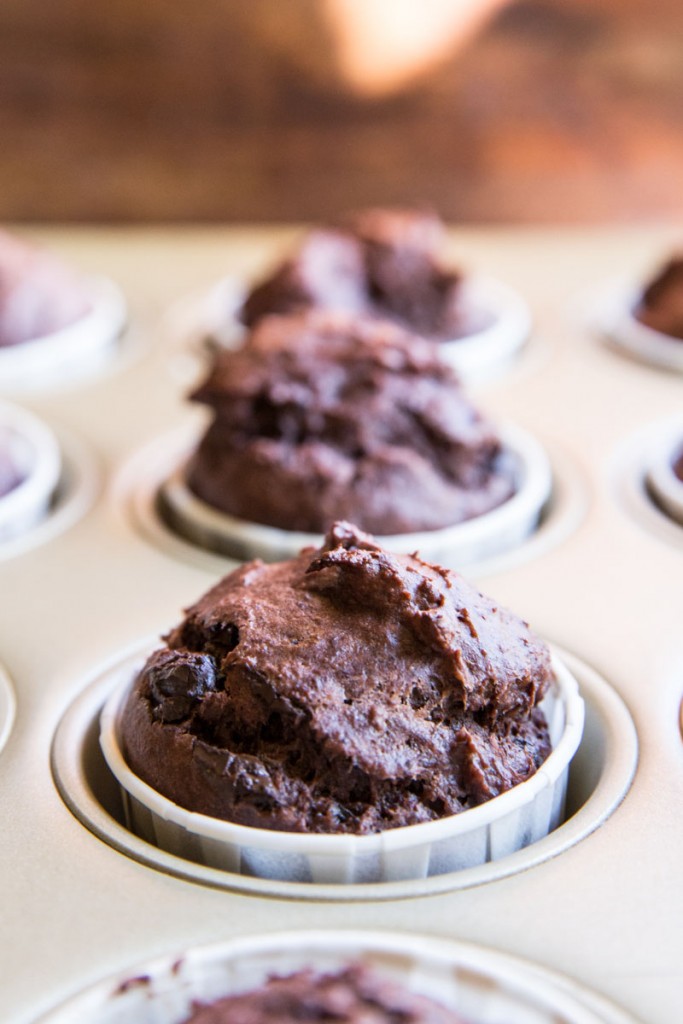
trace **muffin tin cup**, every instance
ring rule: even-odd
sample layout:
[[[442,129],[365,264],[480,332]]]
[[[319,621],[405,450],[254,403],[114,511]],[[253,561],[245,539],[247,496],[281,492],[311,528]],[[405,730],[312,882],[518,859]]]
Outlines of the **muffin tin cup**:
[[[562,822],[569,764],[581,740],[585,711],[575,678],[557,656],[553,655],[554,684],[541,705],[547,717],[553,750],[545,762],[530,779],[482,805],[447,818],[369,835],[298,834],[248,827],[190,812],[157,793],[130,770],[122,754],[118,731],[121,712],[135,678],[127,674],[109,698],[101,714],[100,745],[108,766],[121,788],[129,828],[140,837],[172,854],[232,873],[277,880],[341,885],[416,879],[464,869],[507,856],[547,835]]]
[[[675,522],[683,526],[683,481],[675,473],[674,466],[683,454],[683,420],[665,436],[661,438],[651,453],[646,475],[647,485],[654,499],[661,508]]]
[[[597,329],[615,348],[637,360],[664,369],[683,372],[683,340],[656,330],[640,322],[635,315],[643,293],[639,288],[618,282],[608,288],[597,308],[594,318]]]
[[[6,437],[11,459],[20,477],[20,482],[0,499],[0,545],[13,540],[18,536],[28,531],[45,517],[60,479],[61,467],[61,457],[59,443],[49,427],[32,413],[22,408],[0,401],[0,430]]]
[[[89,276],[86,281],[90,302],[90,310],[70,325],[46,335],[15,345],[0,348],[0,388],[5,389],[40,387],[49,384],[59,384],[88,373],[110,356],[112,347],[124,328],[127,317],[126,301],[120,288],[107,277]]]
[[[628,435],[616,446],[609,463],[609,480],[614,497],[621,510],[640,528],[673,550],[683,551],[683,485],[675,475],[673,466],[678,454],[683,450],[683,418],[679,412],[672,416],[651,422]]]
[[[38,1024],[137,1024],[184,1024],[196,1004],[259,988],[272,975],[287,975],[306,968],[332,973],[351,963],[362,963],[381,977],[438,1002],[467,1021],[488,1024],[506,1021],[516,1024],[635,1024],[634,1020],[611,1003],[565,977],[521,959],[469,943],[428,938],[418,935],[349,931],[286,932],[275,935],[250,937],[193,949],[135,967],[135,976],[121,974],[95,985],[41,1018]]]
[[[533,533],[551,496],[553,484],[551,466],[543,447],[533,436],[516,426],[508,425],[500,430],[504,448],[515,459],[517,490],[512,497],[496,508],[478,517],[441,529],[376,537],[378,544],[394,552],[408,554],[418,550],[425,560],[456,568],[495,556],[515,548]],[[246,521],[217,510],[196,496],[187,485],[188,462],[184,462],[161,486],[159,495],[161,514],[177,533],[201,547],[235,558],[245,560],[260,558],[266,561],[279,561],[294,557],[305,547],[320,547],[323,535],[272,527]]]

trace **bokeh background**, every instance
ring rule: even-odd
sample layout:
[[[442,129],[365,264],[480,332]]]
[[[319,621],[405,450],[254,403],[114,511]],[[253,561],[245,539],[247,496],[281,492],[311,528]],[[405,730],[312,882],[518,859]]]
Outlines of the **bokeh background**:
[[[462,18],[452,10],[467,0],[176,0],[4,0],[0,7],[0,219],[15,221],[149,222],[280,221],[321,218],[360,204],[428,201],[451,220],[466,222],[594,222],[674,219],[683,213],[683,2],[675,0],[468,0],[479,9]]]

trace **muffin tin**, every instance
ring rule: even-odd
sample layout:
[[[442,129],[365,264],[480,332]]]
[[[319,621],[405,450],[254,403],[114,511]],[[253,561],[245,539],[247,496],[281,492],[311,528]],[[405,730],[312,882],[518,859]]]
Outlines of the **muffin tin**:
[[[683,530],[651,500],[646,477],[650,441],[680,414],[680,376],[623,357],[577,323],[584,291],[617,272],[631,277],[669,251],[674,233],[655,229],[620,231],[458,231],[453,250],[519,291],[534,312],[535,336],[507,373],[477,385],[475,400],[497,419],[516,424],[543,442],[553,470],[554,503],[537,533],[513,553],[477,561],[467,569],[483,590],[516,610],[562,650],[586,701],[586,730],[569,777],[569,819],[546,838],[495,862],[418,880],[338,886],[260,879],[223,872],[159,849],[127,831],[116,787],[97,745],[98,714],[110,685],[110,670],[178,620],[178,613],[235,563],[177,536],[158,514],[158,486],[178,450],[168,439],[192,436],[200,417],[182,401],[201,355],[168,335],[168,316],[178,296],[206,288],[222,274],[250,277],[272,262],[274,249],[294,235],[283,228],[197,231],[38,231],[34,234],[59,252],[120,282],[131,309],[131,331],[145,341],[146,353],[117,373],[7,397],[29,407],[56,430],[67,468],[62,526],[4,557],[0,651],[5,746],[0,755],[0,800],[6,824],[2,847],[3,1019],[13,1022],[79,1019],[63,1015],[74,997],[150,973],[156,957],[182,958],[187,950],[227,942],[238,957],[264,942],[278,955],[308,929],[323,929],[318,948],[354,929],[356,946],[378,928],[404,949],[427,949],[430,963],[456,944],[482,944],[484,966],[518,957],[520,985],[577,997],[570,1020],[675,1022],[680,1019],[681,894],[683,757],[679,718],[683,684],[680,571]],[[12,725],[12,688],[18,700]]]

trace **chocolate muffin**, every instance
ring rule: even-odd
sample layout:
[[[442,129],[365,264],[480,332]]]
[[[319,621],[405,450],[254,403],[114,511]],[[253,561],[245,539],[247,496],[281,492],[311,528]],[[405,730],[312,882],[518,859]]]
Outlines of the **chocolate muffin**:
[[[317,313],[260,320],[243,349],[218,353],[208,378],[191,397],[211,407],[214,418],[188,468],[189,489],[210,505],[238,518],[285,529],[321,533],[334,518],[351,519],[364,529],[384,535],[439,529],[476,517],[504,503],[515,491],[515,464],[504,451],[494,426],[470,404],[452,370],[439,359],[437,346],[392,325],[332,314]]]
[[[265,315],[297,312],[315,308],[392,320],[434,340],[451,340],[469,335],[490,325],[490,317],[470,307],[463,297],[461,272],[445,268],[440,257],[445,243],[445,226],[433,212],[419,209],[370,209],[351,216],[338,224],[313,230],[303,240],[296,251],[250,292],[242,306],[241,317],[246,326],[252,326]]]
[[[673,257],[655,278],[646,287],[635,313],[636,319],[647,326],[666,335],[683,340],[683,255]]]
[[[258,989],[228,996],[208,1004],[198,1004],[186,1024],[294,1024],[301,1021],[346,1024],[462,1024],[461,1018],[443,1006],[392,981],[381,977],[363,965],[353,964],[335,972],[321,973],[308,969],[286,976],[272,976]]]
[[[0,230],[0,347],[11,346],[49,335],[74,323],[89,311],[90,303],[83,282],[78,275],[51,253]]]
[[[320,550],[306,549],[297,558],[278,564],[248,563],[226,577],[197,602],[142,668],[120,717],[120,741],[124,757],[135,774],[167,798],[186,809],[248,826],[294,832],[367,834],[455,815],[490,799],[531,777],[551,752],[546,720],[538,705],[553,679],[548,649],[519,618],[480,593],[457,574],[412,556],[393,556],[350,524],[336,523]]]

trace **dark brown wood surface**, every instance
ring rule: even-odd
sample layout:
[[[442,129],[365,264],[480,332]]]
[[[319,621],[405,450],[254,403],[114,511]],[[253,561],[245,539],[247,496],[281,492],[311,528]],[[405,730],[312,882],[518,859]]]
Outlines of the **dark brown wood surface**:
[[[411,93],[380,102],[364,102],[312,83],[289,59],[258,44],[239,13],[244,0],[195,0],[190,6],[169,0],[109,0],[105,5],[78,0],[4,0],[0,7],[0,219],[7,221],[132,221],[295,220],[325,217],[355,204],[431,201],[450,219],[465,221],[576,221],[680,217],[683,213],[683,1],[672,0],[522,0],[506,9],[470,46]],[[285,0],[259,0],[262,17]]]

